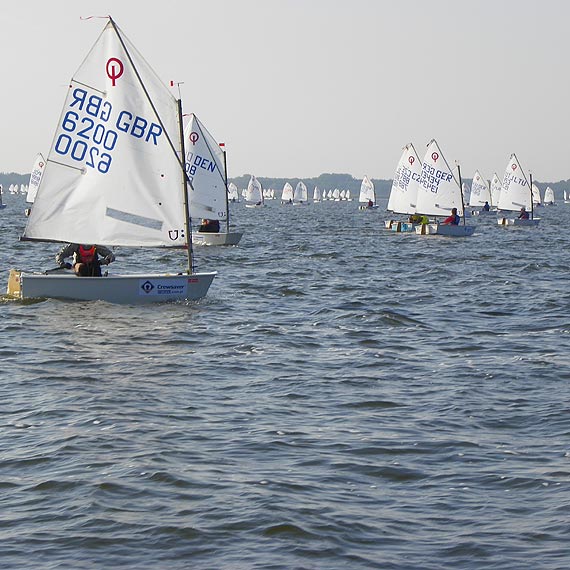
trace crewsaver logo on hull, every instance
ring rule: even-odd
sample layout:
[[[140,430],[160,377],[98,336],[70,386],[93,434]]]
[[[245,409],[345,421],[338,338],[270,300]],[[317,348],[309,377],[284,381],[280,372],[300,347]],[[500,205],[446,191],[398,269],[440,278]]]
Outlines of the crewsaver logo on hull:
[[[185,297],[187,290],[187,282],[176,279],[170,279],[154,280],[152,281],[147,279],[145,280],[140,280],[139,284],[140,294],[143,295],[155,295],[166,296]]]

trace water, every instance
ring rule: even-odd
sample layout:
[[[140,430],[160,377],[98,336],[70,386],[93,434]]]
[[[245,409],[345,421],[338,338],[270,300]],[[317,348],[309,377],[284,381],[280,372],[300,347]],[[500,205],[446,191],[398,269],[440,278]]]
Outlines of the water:
[[[482,219],[473,238],[459,239],[396,234],[382,230],[383,210],[360,212],[355,202],[286,207],[275,201],[262,210],[232,204],[233,219],[245,235],[238,248],[202,248],[195,253],[198,268],[219,271],[206,299],[197,303],[141,307],[55,301],[1,304],[2,405],[0,451],[0,566],[4,569],[327,569],[566,569],[570,564],[568,541],[570,513],[570,321],[568,204],[542,209],[539,229],[502,228]],[[52,268],[55,245],[20,243],[16,239],[24,224],[23,199],[7,195],[8,208],[0,212],[2,287],[9,267]],[[181,253],[118,251],[114,271],[136,266],[170,269],[184,265]]]

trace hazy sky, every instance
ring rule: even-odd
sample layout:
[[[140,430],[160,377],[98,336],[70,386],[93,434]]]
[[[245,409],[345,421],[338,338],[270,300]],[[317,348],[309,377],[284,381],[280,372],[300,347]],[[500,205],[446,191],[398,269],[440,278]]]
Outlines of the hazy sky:
[[[148,2],[141,0],[5,0],[0,5],[2,74],[0,171],[30,172],[37,152],[47,154],[63,104],[67,85],[106,23],[100,19],[81,21],[81,17],[110,15],[164,81],[180,81],[184,112],[194,112],[217,140],[226,142],[229,176],[251,173],[261,177],[314,177],[324,172],[349,173],[356,177],[392,178],[404,144],[413,142],[421,158],[426,144],[435,137],[450,164],[458,160],[464,177],[471,178],[476,169],[489,179],[496,170],[501,177],[512,151],[536,180],[553,182],[570,177],[569,118],[570,87],[569,56],[570,0],[164,0]]]

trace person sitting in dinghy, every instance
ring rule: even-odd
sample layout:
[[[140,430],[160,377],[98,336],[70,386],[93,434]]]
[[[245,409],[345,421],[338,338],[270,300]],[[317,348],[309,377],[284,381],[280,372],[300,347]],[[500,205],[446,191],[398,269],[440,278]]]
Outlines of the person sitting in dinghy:
[[[220,225],[219,220],[202,219],[201,225],[200,225],[198,230],[199,232],[218,233],[220,232]]]
[[[459,225],[460,221],[460,217],[457,213],[457,208],[453,208],[451,211],[451,215],[442,222],[443,224],[458,225]]]
[[[520,213],[518,217],[520,219],[529,219],[529,213],[527,212],[525,207],[523,206],[520,211]]]
[[[483,211],[487,212],[490,211],[490,206],[488,202],[489,201],[486,201],[482,208],[482,212]]]
[[[56,254],[56,263],[62,268],[72,268],[77,276],[101,277],[101,264],[107,265],[116,259],[111,250],[103,246],[97,246],[89,244],[67,244]],[[66,263],[65,258],[73,257],[72,264]],[[101,255],[104,259],[99,259]]]

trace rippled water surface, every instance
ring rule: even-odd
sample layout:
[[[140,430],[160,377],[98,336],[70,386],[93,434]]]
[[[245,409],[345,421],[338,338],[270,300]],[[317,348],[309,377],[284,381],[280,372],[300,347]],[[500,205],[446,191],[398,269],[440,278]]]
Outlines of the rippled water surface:
[[[145,307],[51,301],[35,303],[1,302],[0,332],[2,409],[0,439],[0,566],[4,569],[401,569],[565,569],[570,568],[570,375],[569,204],[542,208],[539,229],[502,228],[492,220],[480,220],[474,237],[461,239],[396,234],[383,230],[384,210],[358,212],[357,202],[284,206],[275,200],[262,210],[232,204],[233,221],[246,234],[237,248],[200,248],[195,254],[198,269],[219,271],[207,297],[201,302]],[[24,223],[22,197],[6,196],[8,207],[0,212],[2,289],[10,267],[49,269],[58,245],[17,242]],[[119,250],[111,270],[183,268],[184,254]]]

